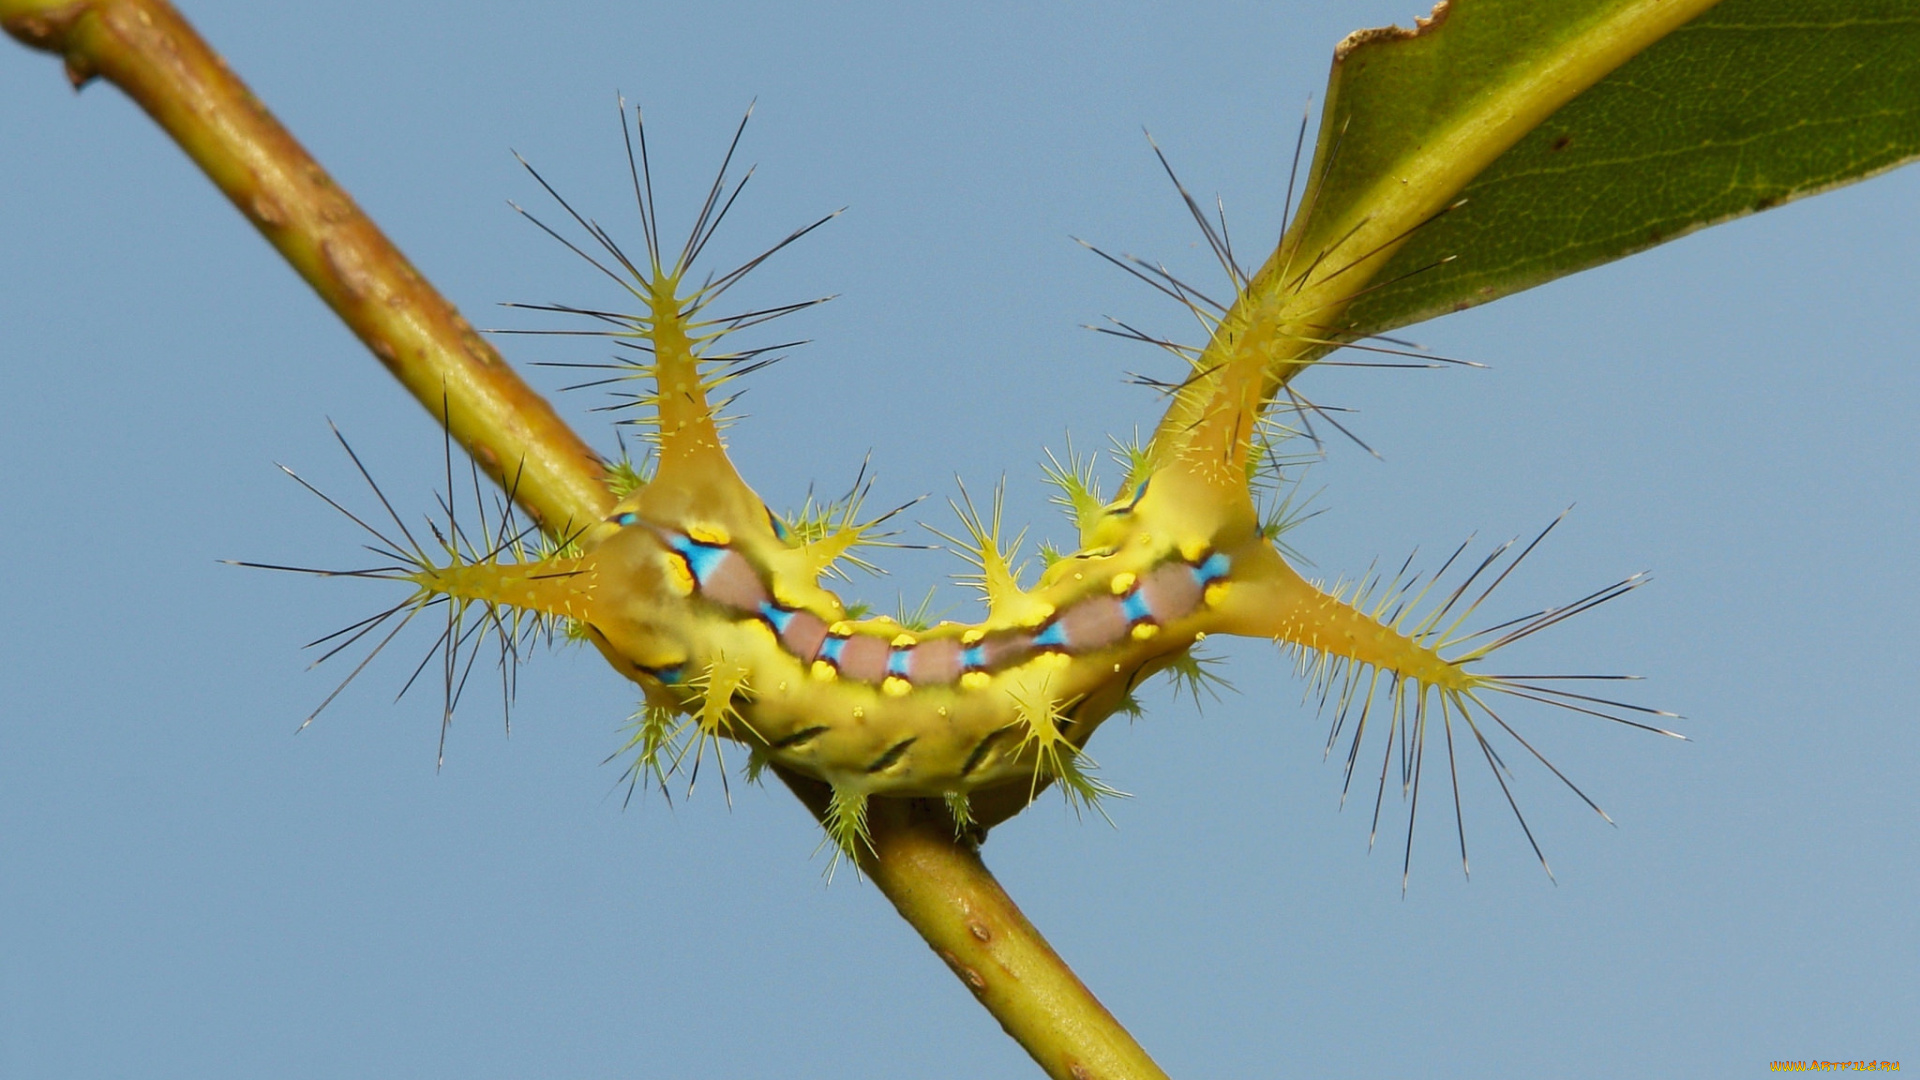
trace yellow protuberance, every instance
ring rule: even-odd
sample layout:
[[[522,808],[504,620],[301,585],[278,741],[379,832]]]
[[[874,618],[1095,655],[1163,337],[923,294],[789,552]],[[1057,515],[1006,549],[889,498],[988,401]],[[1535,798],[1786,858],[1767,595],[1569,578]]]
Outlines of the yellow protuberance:
[[[674,555],[668,555],[663,558],[667,565],[667,576],[669,587],[674,594],[681,597],[690,596],[694,591],[696,582],[690,568],[683,559]]]
[[[411,579],[419,588],[432,593],[494,605],[500,605],[569,618],[580,618],[592,604],[594,584],[598,576],[590,560],[568,559],[534,563],[490,562],[458,564],[412,575]]]
[[[1300,577],[1275,551],[1248,546],[1235,552],[1234,583],[1217,582],[1207,588],[1206,601],[1218,620],[1212,631],[1262,637],[1300,646],[1326,656],[1339,657],[1444,690],[1469,690],[1480,684],[1474,675],[1441,656],[1430,642],[1403,633]]]

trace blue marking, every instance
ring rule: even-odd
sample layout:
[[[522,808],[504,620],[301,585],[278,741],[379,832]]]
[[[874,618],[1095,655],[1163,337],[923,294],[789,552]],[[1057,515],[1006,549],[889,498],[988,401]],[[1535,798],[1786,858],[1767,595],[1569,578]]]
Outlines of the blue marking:
[[[633,512],[626,512],[616,516],[613,521],[620,526],[625,527],[634,525],[639,519],[637,514]]]
[[[1066,648],[1069,644],[1065,627],[1062,623],[1056,621],[1048,626],[1033,639],[1033,646],[1042,648],[1051,647]]]
[[[779,607],[770,601],[762,601],[759,608],[759,613],[770,625],[777,635],[783,633],[794,617],[794,613]]]
[[[1147,600],[1142,593],[1137,590],[1127,595],[1123,600],[1123,610],[1130,622],[1135,623],[1152,619],[1153,615]]]
[[[684,673],[682,664],[666,667],[656,668],[640,667],[641,672],[646,674],[667,685],[673,685],[681,683]]]
[[[984,647],[980,644],[964,649],[961,655],[961,661],[963,668],[970,671],[983,669],[986,665],[986,656]]]
[[[1142,482],[1136,493],[1126,509],[1130,512],[1136,508],[1138,504],[1147,492],[1152,477]]]
[[[690,570],[699,584],[704,586],[729,552],[727,548],[701,543],[679,534],[670,534],[669,542],[673,549],[687,561]]]
[[[845,638],[829,636],[822,641],[815,659],[827,661],[837,667],[839,663],[841,654],[846,642]]]
[[[766,510],[775,537],[783,542],[789,541],[790,533],[784,522],[768,508],[762,508]]]
[[[1191,569],[1197,583],[1204,586],[1228,576],[1231,568],[1231,559],[1224,554],[1216,552],[1211,554],[1199,564]]]
[[[891,676],[896,676],[904,679],[908,678],[908,663],[910,655],[910,648],[894,649],[889,655],[886,669],[886,673]]]

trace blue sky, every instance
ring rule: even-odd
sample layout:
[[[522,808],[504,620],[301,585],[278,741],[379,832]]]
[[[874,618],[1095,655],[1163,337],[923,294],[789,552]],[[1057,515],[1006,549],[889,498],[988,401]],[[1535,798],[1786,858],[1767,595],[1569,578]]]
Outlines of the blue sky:
[[[1032,1067],[873,890],[845,875],[826,887],[815,826],[781,789],[623,801],[612,753],[635,693],[589,653],[560,650],[525,667],[511,737],[484,703],[461,715],[436,772],[437,699],[391,700],[405,665],[377,669],[302,734],[294,729],[337,677],[305,670],[300,644],[371,611],[382,591],[236,570],[215,560],[351,564],[358,538],[272,466],[283,461],[330,490],[360,496],[325,423],[338,422],[402,506],[427,508],[441,464],[437,429],[141,114],[106,85],[72,95],[47,57],[0,49],[0,401],[6,536],[0,737],[0,1077],[1027,1076]],[[1384,462],[1337,442],[1307,482],[1327,508],[1294,541],[1328,577],[1573,515],[1502,589],[1515,615],[1648,569],[1654,584],[1528,643],[1530,668],[1643,673],[1638,698],[1687,714],[1688,745],[1537,713],[1527,729],[1620,823],[1611,829],[1535,768],[1518,785],[1560,882],[1549,884],[1482,771],[1464,785],[1475,875],[1463,881],[1446,816],[1424,814],[1403,899],[1398,816],[1368,855],[1366,805],[1342,808],[1323,727],[1270,647],[1227,649],[1234,692],[1200,710],[1164,691],[1092,745],[1106,778],[1135,796],[1084,822],[1049,797],[991,837],[988,863],[1088,983],[1174,1076],[1754,1075],[1775,1058],[1915,1058],[1915,661],[1920,579],[1914,572],[1920,172],[1900,172],[1743,221],[1410,332],[1489,371],[1313,371],[1304,390],[1345,407]],[[1163,360],[1078,328],[1107,314],[1175,328],[1178,314],[1068,238],[1152,256],[1201,278],[1211,267],[1140,133],[1147,126],[1197,194],[1221,194],[1243,250],[1276,237],[1294,128],[1341,34],[1418,14],[1415,4],[971,7],[564,4],[186,4],[186,13],[427,274],[482,326],[528,325],[499,300],[609,302],[606,284],[505,206],[543,200],[509,147],[620,235],[636,236],[613,113],[616,90],[647,105],[664,216],[687,219],[742,109],[759,99],[742,157],[762,167],[715,245],[735,258],[842,204],[849,212],[766,268],[750,298],[841,297],[785,327],[816,342],[751,381],[734,458],[776,508],[845,485],[870,452],[882,501],[913,498],[936,527],[957,475],[977,491],[1007,477],[1009,518],[1066,537],[1038,476],[1042,452],[1151,424],[1158,402],[1124,377]],[[951,556],[905,552],[850,592],[888,607],[958,569]],[[507,338],[517,362],[595,360],[578,340]],[[592,442],[613,447],[602,397],[560,399]]]

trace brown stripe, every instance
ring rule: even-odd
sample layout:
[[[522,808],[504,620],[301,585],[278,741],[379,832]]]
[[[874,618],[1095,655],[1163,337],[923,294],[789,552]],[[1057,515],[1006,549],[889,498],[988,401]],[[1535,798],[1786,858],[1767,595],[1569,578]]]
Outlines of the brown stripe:
[[[1130,626],[1121,601],[1118,597],[1095,595],[1069,606],[1056,620],[1065,633],[1067,650],[1075,654],[1097,651],[1127,638]]]
[[[1171,561],[1156,568],[1147,574],[1139,586],[1140,595],[1146,600],[1153,619],[1163,625],[1178,620],[1198,609],[1204,592],[1194,576],[1193,568],[1184,562]]]
[[[920,686],[943,685],[954,683],[961,674],[961,645],[954,638],[941,638],[922,642],[913,647],[908,654],[907,669],[909,681]]]
[[[1025,630],[1012,630],[989,634],[982,644],[985,658],[985,668],[993,670],[1022,661],[1033,651],[1033,633]]]
[[[787,651],[805,663],[810,662],[816,657],[820,646],[827,636],[828,624],[817,616],[803,610],[793,612],[784,631],[780,633],[780,641]]]
[[[711,601],[739,612],[758,613],[761,604],[769,598],[765,587],[749,562],[737,552],[729,550],[721,557],[699,589],[701,595]]]
[[[887,639],[870,635],[856,634],[847,638],[841,650],[837,666],[842,677],[870,683],[878,683],[885,677],[888,657],[891,649]]]

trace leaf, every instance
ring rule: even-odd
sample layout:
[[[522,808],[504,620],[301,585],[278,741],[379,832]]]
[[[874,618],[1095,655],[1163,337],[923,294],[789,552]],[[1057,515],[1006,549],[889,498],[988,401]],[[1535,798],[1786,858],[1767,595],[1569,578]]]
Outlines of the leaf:
[[[1727,0],[1647,48],[1553,114],[1465,186],[1465,204],[1416,232],[1379,272],[1375,280],[1396,282],[1364,295],[1348,311],[1348,320],[1366,332],[1377,332],[1492,299],[1653,246],[1688,232],[1876,174],[1920,156],[1920,7],[1911,0]]]
[[[1248,425],[1229,419],[1226,430],[1208,420],[1240,416],[1247,402],[1266,401],[1293,376],[1329,351],[1383,326],[1353,324],[1349,306],[1399,283],[1379,275],[1415,233],[1435,233],[1456,208],[1462,189],[1569,102],[1712,5],[1714,0],[1444,0],[1413,32],[1391,28],[1352,34],[1336,51],[1321,128],[1301,208],[1274,253],[1239,290],[1155,434],[1156,453],[1213,453],[1206,440],[1247,441]],[[1190,201],[1224,264],[1231,254]],[[1419,263],[1411,268],[1412,280],[1440,267]]]
[[[1882,171],[1920,154],[1920,5],[1910,0],[1542,0],[1443,0],[1416,28],[1358,31],[1338,47],[1302,206],[1275,251],[1218,317],[1189,301],[1216,329],[1155,435],[1160,454],[1220,436],[1206,421],[1238,415],[1239,403],[1270,400],[1293,376],[1336,348],[1374,333],[1481,302],[1651,246],[1703,226]],[[1224,263],[1231,255],[1192,203]]]

